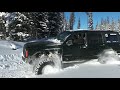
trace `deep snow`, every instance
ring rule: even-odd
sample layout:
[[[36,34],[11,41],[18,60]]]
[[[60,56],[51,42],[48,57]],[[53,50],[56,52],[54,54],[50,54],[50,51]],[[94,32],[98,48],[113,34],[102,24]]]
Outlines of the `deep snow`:
[[[56,70],[54,70],[56,71],[50,70],[54,72],[54,73],[43,75],[34,75],[34,73],[32,71],[32,66],[29,65],[22,61],[22,48],[24,44],[23,42],[7,41],[0,40],[0,78],[120,78],[120,61],[116,60],[116,58],[112,57],[106,59],[109,59],[107,63],[105,64],[100,64],[98,61],[98,59],[93,59],[85,63],[80,64],[76,64],[72,66],[69,66],[60,71]],[[10,43],[14,44],[17,48],[17,50],[12,50],[10,46]]]

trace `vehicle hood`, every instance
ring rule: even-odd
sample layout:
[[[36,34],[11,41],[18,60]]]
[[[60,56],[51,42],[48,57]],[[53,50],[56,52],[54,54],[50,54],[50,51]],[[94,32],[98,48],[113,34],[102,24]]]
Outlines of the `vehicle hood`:
[[[60,40],[53,38],[43,38],[43,39],[31,41],[26,44],[32,45],[36,45],[45,47],[46,46],[56,46],[57,44],[57,46],[62,44],[62,42],[60,42]]]

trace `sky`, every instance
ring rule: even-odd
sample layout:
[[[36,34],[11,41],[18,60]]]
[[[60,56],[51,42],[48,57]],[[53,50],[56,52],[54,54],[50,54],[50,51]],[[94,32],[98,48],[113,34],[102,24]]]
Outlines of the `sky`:
[[[101,18],[106,19],[107,17],[107,15],[110,19],[111,22],[112,18],[116,21],[118,20],[119,17],[120,19],[120,12],[93,12],[93,26],[95,29],[97,22],[100,23],[101,22]],[[81,29],[87,29],[87,16],[85,12],[75,12],[75,20],[74,29],[77,29],[78,20],[80,17],[81,25]],[[68,20],[70,16],[70,12],[65,12],[65,16],[67,20]]]

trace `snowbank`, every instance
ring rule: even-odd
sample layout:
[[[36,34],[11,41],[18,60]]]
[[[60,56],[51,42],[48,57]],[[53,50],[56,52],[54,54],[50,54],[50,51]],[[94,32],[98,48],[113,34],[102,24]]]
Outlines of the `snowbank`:
[[[25,43],[21,42],[10,41],[4,40],[0,40],[0,47],[6,48],[17,49],[22,48]]]
[[[25,78],[31,75],[33,75],[31,66],[22,61],[21,54],[11,54],[9,55],[0,55],[0,78]]]
[[[13,51],[15,50],[12,50],[9,46],[9,42],[7,41],[0,41],[0,78],[27,78],[29,76],[33,75],[31,66],[30,65],[25,63],[24,61],[23,63],[22,56],[22,48],[18,48],[20,49]],[[13,42],[16,44],[22,47],[24,44],[25,43],[19,42]]]
[[[10,43],[8,41],[0,40],[0,47],[3,47],[8,48],[9,45],[10,47]]]

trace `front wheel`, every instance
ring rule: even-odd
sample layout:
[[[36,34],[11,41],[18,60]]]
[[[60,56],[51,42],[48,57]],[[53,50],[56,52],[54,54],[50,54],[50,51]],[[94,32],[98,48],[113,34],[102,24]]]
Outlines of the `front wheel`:
[[[61,68],[61,63],[60,59],[58,55],[53,55],[49,56],[43,55],[38,59],[37,59],[35,64],[33,68],[33,70],[36,75],[45,74],[53,73],[60,70],[62,67]]]

